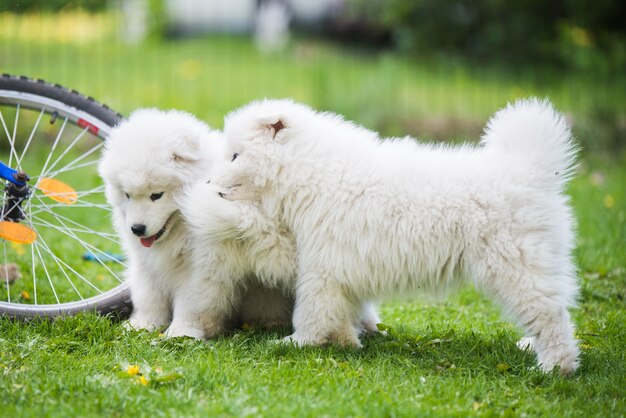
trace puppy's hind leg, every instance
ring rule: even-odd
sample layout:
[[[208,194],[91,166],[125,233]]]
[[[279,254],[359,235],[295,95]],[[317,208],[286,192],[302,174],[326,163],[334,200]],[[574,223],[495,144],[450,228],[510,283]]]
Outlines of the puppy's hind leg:
[[[539,275],[522,268],[517,270],[513,268],[508,271],[500,270],[499,274],[490,278],[486,288],[500,302],[507,313],[524,329],[526,336],[518,344],[519,348],[535,350],[540,367],[546,372],[551,370],[558,365],[562,374],[569,374],[575,371],[578,366],[578,357],[579,351],[574,333],[574,327],[568,311],[571,287],[573,282],[572,278],[565,276]]]
[[[356,325],[359,321],[359,316],[361,312],[361,306],[359,302],[352,301],[347,297],[343,288],[326,273],[304,272],[299,276],[296,292],[296,303],[293,317],[294,333],[284,339],[300,345],[320,345],[332,342],[345,346],[361,346],[358,336],[359,330]]]

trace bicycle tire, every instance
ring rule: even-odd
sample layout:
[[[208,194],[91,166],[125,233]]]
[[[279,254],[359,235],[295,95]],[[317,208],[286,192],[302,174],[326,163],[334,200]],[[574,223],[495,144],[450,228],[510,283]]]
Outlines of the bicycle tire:
[[[67,89],[57,84],[51,84],[39,79],[35,80],[27,77],[2,74],[0,78],[0,105],[10,106],[19,104],[23,108],[35,109],[47,114],[55,112],[77,126],[86,130],[104,141],[107,137],[110,130],[122,120],[123,116],[101,103],[74,90]],[[20,320],[29,320],[37,318],[53,318],[61,316],[70,316],[82,312],[90,311],[105,315],[112,314],[121,317],[127,317],[132,310],[132,306],[129,287],[125,281],[113,288],[91,297],[82,300],[48,304],[26,304],[10,302],[0,302],[0,315]]]

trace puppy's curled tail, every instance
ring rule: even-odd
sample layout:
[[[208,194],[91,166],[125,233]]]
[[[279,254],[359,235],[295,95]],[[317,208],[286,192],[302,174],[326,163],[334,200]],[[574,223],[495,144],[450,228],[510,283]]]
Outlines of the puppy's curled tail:
[[[531,174],[535,186],[543,185],[548,188],[561,191],[573,175],[576,168],[576,156],[578,149],[573,140],[570,127],[565,119],[548,101],[534,98],[520,100],[508,105],[493,116],[488,123],[481,141],[487,150],[495,153],[494,158],[498,159],[509,168],[513,170],[518,168]]]

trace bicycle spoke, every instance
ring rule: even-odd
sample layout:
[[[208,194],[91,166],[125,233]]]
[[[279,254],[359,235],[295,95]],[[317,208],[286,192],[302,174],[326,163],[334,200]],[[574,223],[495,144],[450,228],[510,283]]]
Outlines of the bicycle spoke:
[[[12,160],[13,156],[15,152],[15,149],[12,136],[10,134],[1,109],[0,110],[0,120],[4,129],[5,134],[10,145],[9,161],[8,164],[10,167]]]
[[[54,286],[50,277],[50,275],[46,266],[45,260],[43,258],[40,251],[39,250],[40,245],[34,245],[35,248],[37,252],[46,276],[50,285],[55,298],[59,305],[60,301],[56,292],[56,290]]]
[[[22,161],[30,145],[35,133],[36,132],[43,115],[44,115],[46,109],[42,109],[32,130],[31,131],[30,135],[22,151],[22,153],[20,157],[20,161]]]
[[[74,146],[84,135],[84,134],[88,132],[89,128],[85,127],[79,134],[66,148],[56,160],[52,163],[48,169],[49,173]],[[43,175],[53,177],[48,174]]]
[[[32,276],[33,286],[33,292],[34,304],[36,305],[38,304],[37,291],[37,274],[35,266],[35,260],[34,245],[30,245],[31,272]],[[32,214],[31,216],[30,212],[27,220],[32,224]]]
[[[37,195],[36,197],[42,204],[43,211],[53,216],[58,223],[62,225],[62,228],[52,224],[39,217],[34,217],[38,222],[42,222],[48,226],[55,229],[64,234],[72,237],[79,241],[84,248],[89,249],[85,246],[89,246],[102,254],[106,254],[104,252],[92,246],[72,233],[72,228],[67,226],[65,223],[66,222],[74,226],[78,226],[80,228],[86,228],[85,225],[82,224],[55,212],[47,209],[47,205]],[[87,228],[85,232],[85,233],[105,239],[119,246],[119,241],[112,239],[111,236],[118,237],[115,235],[102,233],[89,228]]]
[[[29,223],[33,226],[36,226],[54,228],[53,224],[44,221],[40,221],[38,217],[35,217],[36,220]],[[116,236],[115,234],[101,233],[97,233],[97,236],[107,239],[111,242],[115,244],[119,244],[119,242],[115,240]],[[90,229],[81,229],[66,227],[67,230],[76,233],[92,234],[95,232]]]
[[[12,156],[15,155],[16,163],[18,170],[21,170],[21,165],[17,154],[17,150],[15,148],[15,142],[17,130],[19,119],[20,110],[20,106],[21,105],[17,104],[16,109],[13,133],[12,139],[11,137],[10,141],[11,147],[11,151],[9,159],[9,166],[11,166],[12,160]]]
[[[67,217],[48,209],[48,205],[44,203],[40,206],[40,210],[36,214],[42,213],[46,213],[53,216],[59,221],[63,220],[71,224],[80,228],[87,228],[84,231],[85,233],[106,239],[109,241],[119,245],[119,241],[113,239],[110,237],[117,237],[115,234],[105,233],[91,229],[86,227],[86,226]],[[41,218],[36,217],[37,221]],[[65,226],[67,229],[72,229],[66,226]],[[45,219],[41,221],[46,222]]]
[[[55,255],[53,251],[49,247],[43,237],[39,237],[39,239],[36,244],[37,245],[41,246],[42,249],[50,255],[57,265],[72,287],[79,297],[81,299],[85,299],[76,287],[65,271],[65,269],[61,266],[59,257]],[[100,289],[95,289],[98,290]]]
[[[81,274],[79,273],[69,265],[57,256],[51,253],[50,253],[52,257],[53,257],[66,268],[72,272],[87,285],[89,286],[100,294],[102,294],[104,290],[102,290],[97,287],[87,279]],[[72,283],[71,281],[70,279],[70,283]]]
[[[113,239],[118,237],[114,234],[104,233],[87,228],[88,229],[73,229],[69,227],[65,226],[69,231],[73,231],[82,232],[86,234],[90,234],[104,239],[115,244],[119,245],[119,241]],[[50,211],[48,212],[44,212],[50,214],[55,217],[57,221],[64,220],[71,224],[76,225],[80,227],[85,227],[81,224],[68,218]],[[40,218],[35,216],[35,219],[39,222],[45,223],[44,227],[45,226],[52,227],[56,227],[53,225]],[[37,222],[33,222],[32,225],[37,225]],[[63,232],[63,229],[58,231]]]
[[[105,235],[89,229],[83,230],[75,229],[67,226],[60,218],[63,218],[71,223],[76,223],[64,217],[55,216],[57,221],[63,225],[62,227],[57,226],[38,217],[34,217],[35,221],[33,221],[31,225],[47,227],[75,239],[80,243],[82,247],[88,250],[94,250],[108,258],[110,258],[104,251],[100,250],[88,243],[78,237],[74,232],[81,232],[89,234],[94,234],[115,244],[119,245],[119,241],[113,240],[116,236],[112,234]],[[123,262],[115,261],[119,263],[123,265]]]
[[[104,187],[105,186],[101,185],[88,190],[79,191],[75,191],[77,195],[77,200],[93,194],[102,194],[104,191]],[[48,196],[63,195],[63,193],[56,194],[54,193],[44,193],[38,186],[34,186],[30,189],[40,191],[45,195]],[[72,204],[73,207],[77,207],[76,204]],[[62,206],[68,206],[66,204]],[[90,203],[88,202],[82,202],[85,203]]]
[[[6,240],[3,240],[4,259],[5,273],[5,278],[7,293],[7,302],[11,303],[10,302],[10,287],[8,271],[7,272],[8,260],[6,246]]]
[[[31,267],[33,284],[33,288],[34,304],[37,305],[37,284],[35,264],[34,245],[31,245]]]
[[[103,290],[102,290],[96,286],[90,281],[81,274],[74,269],[68,264],[61,259],[56,256],[52,254],[51,254],[56,260],[73,273],[87,285],[91,287],[94,290],[101,294],[103,293]],[[71,281],[68,276],[68,278],[69,279],[71,284]]]
[[[57,219],[58,222],[63,226],[62,228],[49,223],[39,218],[36,220],[45,224],[49,227],[58,231],[72,238],[78,242],[84,249],[93,254],[100,254],[105,260],[109,258],[113,262],[124,266],[124,263],[113,258],[105,252],[79,238],[78,236],[72,233],[71,229],[66,226],[61,220]],[[100,264],[120,283],[123,281],[103,262],[98,259]]]
[[[45,175],[48,177],[53,178],[63,173],[81,168],[87,167],[98,164],[99,160],[94,160],[88,162],[71,166],[67,166],[62,169],[61,169],[54,171],[50,171]]]
[[[111,209],[109,205],[105,203],[101,204],[86,202],[78,201],[80,202],[71,204],[71,208],[89,208],[100,209],[105,211],[109,211]],[[54,203],[45,205],[49,208],[67,208],[69,204],[61,203]],[[39,213],[43,211],[42,209],[38,209],[35,213]],[[39,205],[33,205],[33,208],[39,208]],[[50,194],[47,196],[51,196],[54,194]]]
[[[35,221],[32,222],[31,225],[48,227],[66,235],[73,238],[77,239],[82,244],[84,243],[83,247],[88,244],[78,238],[73,233],[74,231],[97,236],[102,238],[114,244],[119,245],[119,241],[115,240],[116,236],[112,234],[103,234],[99,232],[88,229],[81,230],[71,228],[64,224],[61,219],[68,221],[68,222],[77,225],[82,226],[82,225],[60,215],[49,212],[51,214],[55,217],[58,222],[63,224],[63,229],[38,217],[34,217]],[[102,251],[98,250],[99,251],[104,254]]]
[[[66,117],[57,135],[48,155],[46,160],[40,173],[38,177],[42,177],[42,174],[46,172],[48,165],[53,154],[59,141],[62,136],[66,126],[67,125],[68,117]]]
[[[74,169],[77,162],[81,161],[85,158],[92,154],[103,146],[103,142],[93,147],[88,151],[84,153],[80,156],[76,158],[72,161],[68,163],[59,170],[63,171],[67,171],[70,169]],[[41,177],[44,177],[48,174],[43,171],[38,176],[32,177],[30,178],[33,179],[37,179]]]

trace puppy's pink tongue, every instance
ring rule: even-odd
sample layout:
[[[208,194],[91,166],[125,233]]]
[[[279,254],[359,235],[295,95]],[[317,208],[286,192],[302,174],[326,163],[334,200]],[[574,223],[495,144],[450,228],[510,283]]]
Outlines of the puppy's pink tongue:
[[[143,246],[148,248],[151,247],[156,240],[156,235],[155,235],[148,237],[144,238],[140,238],[140,241]]]

